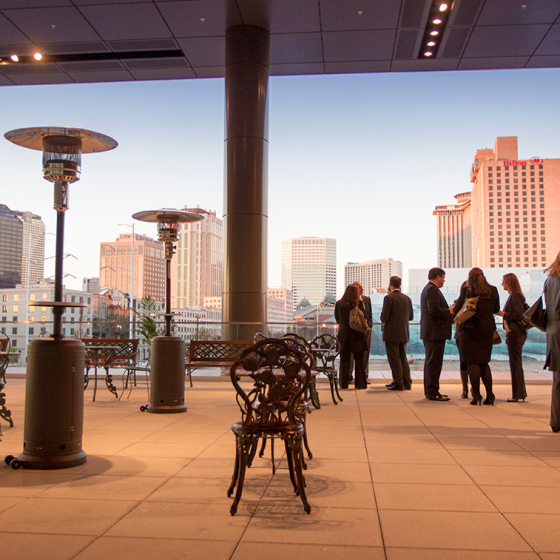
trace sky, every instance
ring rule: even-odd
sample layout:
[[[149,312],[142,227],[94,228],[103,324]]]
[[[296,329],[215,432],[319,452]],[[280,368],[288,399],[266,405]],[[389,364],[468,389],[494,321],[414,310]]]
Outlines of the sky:
[[[268,285],[281,286],[281,239],[305,236],[329,237],[337,240],[337,296],[342,295],[345,263],[387,258],[402,261],[406,286],[408,269],[436,267],[436,222],[432,212],[436,205],[455,203],[454,194],[470,189],[469,175],[476,149],[493,148],[497,136],[519,136],[519,157],[560,158],[560,69],[518,70],[271,77],[269,87],[269,132]],[[223,214],[224,108],[224,79],[193,80],[6,87],[0,88],[2,134],[12,129],[43,126],[69,126],[89,129],[114,137],[120,145],[113,151],[82,156],[82,180],[70,186],[70,207],[66,214],[65,251],[75,256],[64,261],[65,285],[80,290],[83,277],[99,276],[99,245],[129,231],[133,213],[145,210],[199,206]],[[56,212],[52,209],[53,187],[42,178],[41,152],[20,148],[0,137],[0,202],[14,210],[29,211],[42,216],[47,232],[55,232]],[[157,238],[156,224],[135,222],[135,231]],[[54,236],[46,236],[45,257],[55,256]],[[54,275],[54,258],[45,261],[45,277]]]

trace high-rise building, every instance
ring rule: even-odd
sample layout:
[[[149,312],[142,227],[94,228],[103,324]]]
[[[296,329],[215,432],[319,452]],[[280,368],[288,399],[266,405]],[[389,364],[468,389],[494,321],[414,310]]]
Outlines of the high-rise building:
[[[293,318],[294,302],[293,293],[289,290],[285,288],[268,288],[267,307],[267,322],[291,323]]]
[[[36,282],[44,278],[45,239],[45,226],[40,216],[34,214],[30,212],[23,212],[15,210],[13,211],[23,223],[23,235],[21,264],[22,276],[22,284],[27,284],[28,270],[30,270],[30,282]]]
[[[391,257],[385,259],[371,260],[364,263],[347,263],[344,270],[345,280],[345,287],[355,282],[360,282],[364,289],[364,294],[367,295],[387,288],[389,284],[389,280],[391,276],[398,276],[402,279],[402,262],[393,260]]]
[[[22,268],[23,236],[23,225],[16,213],[10,210],[6,205],[0,204],[0,288],[15,288],[16,285],[22,282]]]
[[[283,240],[282,245],[282,287],[292,291],[294,299],[294,308],[304,298],[308,299],[311,304],[318,304],[322,302],[327,294],[336,296],[336,240],[328,238],[303,237]]]
[[[206,298],[221,298],[223,286],[223,221],[216,216],[216,212],[209,211],[198,208],[185,208],[183,210],[204,215],[204,220],[197,222],[179,224],[179,237],[177,245],[177,253],[171,262],[171,307],[180,309],[193,306],[203,306]]]
[[[433,213],[437,218],[437,258],[438,266],[442,268],[470,268],[472,264],[472,236],[471,213],[471,191],[455,194],[457,203],[453,205],[437,206]]]
[[[163,243],[142,234],[134,233],[134,281],[133,298],[138,299],[150,297],[158,301],[163,301],[165,293],[165,263]],[[132,233],[121,234],[114,242],[102,242],[100,249],[100,267],[99,286],[109,288],[115,288],[125,293],[130,293],[131,282],[132,246]]]
[[[516,136],[496,138],[494,149],[477,149],[471,169],[472,190],[471,195],[472,265],[483,268],[546,267],[557,255],[560,241],[560,159],[543,159],[537,155],[521,160],[518,155],[518,140]],[[438,206],[433,214],[438,214]]]
[[[89,278],[85,277],[83,279],[83,291],[90,293],[97,294],[100,292],[99,277],[93,277]]]

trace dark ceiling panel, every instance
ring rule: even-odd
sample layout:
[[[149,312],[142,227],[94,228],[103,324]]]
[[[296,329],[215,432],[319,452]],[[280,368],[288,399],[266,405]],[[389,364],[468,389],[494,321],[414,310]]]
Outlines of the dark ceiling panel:
[[[65,6],[72,6],[71,0],[0,0],[0,10],[7,9],[30,8],[52,7]]]
[[[551,2],[547,0],[506,1],[502,0],[486,0],[476,25],[495,25],[498,21],[501,25],[516,24],[526,24],[553,23],[560,14],[560,2]]]
[[[6,56],[10,56],[14,54],[20,55],[33,55],[38,49],[32,44],[28,45],[0,45],[0,57]]]
[[[8,77],[1,74],[0,75],[0,86],[3,86],[14,85],[14,82],[8,78]]]
[[[453,9],[450,18],[449,24],[453,26],[470,26],[474,25],[477,15],[484,0],[458,0],[453,7]]]
[[[377,31],[335,32],[323,33],[324,62],[351,61],[380,60],[389,60],[392,58],[393,46],[395,38],[395,31],[389,30],[381,30]]]
[[[4,17],[5,16],[0,15],[0,45],[10,45],[15,44],[19,45],[24,44],[30,44],[31,42],[14,24]]]
[[[10,76],[15,75],[32,73],[33,74],[51,73],[52,72],[56,73],[60,73],[60,69],[53,63],[45,63],[41,64],[26,64],[18,65],[16,64],[12,65],[0,66],[0,71],[6,75]]]
[[[114,41],[109,41],[107,42],[111,49],[116,52],[145,51],[171,50],[175,49],[179,49],[178,45],[175,40],[171,38],[165,39],[154,39],[136,40]]]
[[[522,56],[528,56],[532,55],[548,30],[549,25],[535,25],[517,26],[490,26],[476,27],[472,34],[463,57],[472,58],[495,57]]]
[[[397,27],[401,2],[394,0],[346,0],[342,2],[338,0],[321,0],[321,26],[324,31],[358,30],[371,29],[393,29]]]
[[[322,63],[310,63],[308,64],[270,64],[270,75],[272,76],[299,75],[307,75],[324,74],[324,68]]]
[[[322,63],[323,59],[321,40],[321,35],[318,33],[302,33],[298,34],[279,34],[270,36],[270,64],[296,63]]]
[[[178,39],[178,42],[189,63],[194,67],[203,66],[224,66],[225,62],[225,37],[210,37],[206,38],[194,38]]]
[[[54,73],[42,73],[13,75],[11,78],[17,85],[43,85],[56,84],[73,83],[73,80],[69,76],[62,72]]]
[[[523,68],[529,60],[529,57],[498,57],[494,58],[463,58],[459,65],[459,69],[466,70],[504,69],[516,69]]]
[[[109,52],[109,49],[105,43],[101,41],[96,42],[82,43],[66,43],[44,44],[40,44],[39,46],[44,54],[76,54]]]
[[[3,14],[28,36],[34,43],[81,42],[97,41],[101,38],[75,7],[5,10]]]
[[[428,15],[431,3],[431,0],[404,0],[402,9],[401,22],[401,27],[421,27],[425,24],[425,20]]]
[[[243,23],[249,25],[259,25],[269,29],[272,34],[281,33],[292,33],[315,32],[320,31],[319,8],[319,0],[270,0],[266,2],[259,0],[236,0],[238,5]]]
[[[539,46],[535,54],[540,56],[541,55],[560,55],[560,24],[556,24],[551,27],[541,44]]]
[[[467,40],[471,31],[471,28],[463,27],[461,28],[448,28],[444,40],[443,48],[440,57],[443,58],[459,58],[465,46]]]
[[[325,63],[325,72],[328,74],[362,73],[366,73],[389,72],[391,63],[388,61],[365,61],[361,62],[357,61],[358,62],[337,62]]]
[[[223,78],[225,75],[225,67],[223,66],[220,67],[214,66],[212,67],[199,67],[193,69],[197,77],[202,78]]]
[[[416,59],[414,60],[396,60],[392,62],[391,69],[392,72],[420,72],[424,71],[426,72],[450,70],[456,70],[460,59],[432,59],[428,60],[424,59]]]
[[[187,79],[196,77],[193,70],[189,68],[172,68],[168,69],[146,69],[132,70],[130,71],[134,78],[138,80],[156,80],[179,79]]]
[[[556,68],[560,67],[560,54],[555,56],[533,56],[528,62],[526,66],[528,68]]]
[[[158,69],[181,68],[190,68],[185,58],[171,58],[153,59],[149,59],[138,59],[124,60],[123,63],[129,70],[144,69]]]
[[[192,0],[187,2],[158,2],[157,6],[174,36],[179,38],[186,37],[219,36],[224,36],[228,17],[228,8],[226,0]],[[236,25],[242,24],[238,14],[233,17]]]
[[[416,58],[416,48],[417,42],[422,31],[417,29],[407,29],[399,31],[395,56],[396,59],[407,59]]]
[[[108,41],[115,40],[142,39],[163,38],[172,36],[166,24],[155,5],[151,3],[141,4],[117,4],[97,6],[84,6],[79,9],[96,29],[103,39]]]
[[[111,71],[89,72],[67,72],[75,82],[82,83],[119,82],[122,81],[134,81],[133,77],[127,70],[120,71]]]
[[[103,71],[124,70],[124,68],[119,60],[109,60],[107,61],[93,61],[71,62],[58,63],[58,66],[68,73],[75,72]]]

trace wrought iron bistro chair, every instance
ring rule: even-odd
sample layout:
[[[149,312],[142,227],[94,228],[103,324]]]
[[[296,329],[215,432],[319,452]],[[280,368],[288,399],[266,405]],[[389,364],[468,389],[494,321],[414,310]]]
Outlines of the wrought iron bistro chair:
[[[305,493],[305,481],[303,473],[303,449],[304,425],[297,412],[311,379],[311,369],[299,352],[281,339],[264,339],[244,351],[240,359],[233,364],[230,370],[231,381],[237,393],[237,402],[242,414],[242,421],[234,424],[232,430],[236,438],[236,454],[234,472],[227,494],[230,498],[236,488],[236,494],[230,510],[231,515],[235,515],[242,494],[246,471],[260,439],[282,439],[284,443],[291,482],[297,495],[301,498],[305,510],[308,514],[311,509]],[[241,377],[250,377],[253,381],[253,386],[248,392],[240,385]]]
[[[335,397],[335,393],[339,401],[343,401],[338,390],[337,371],[335,367],[335,361],[340,352],[340,345],[336,337],[330,334],[324,334],[317,337],[310,343],[311,347],[311,351],[315,357],[314,370],[326,375],[329,382],[333,402],[336,406],[338,403]]]

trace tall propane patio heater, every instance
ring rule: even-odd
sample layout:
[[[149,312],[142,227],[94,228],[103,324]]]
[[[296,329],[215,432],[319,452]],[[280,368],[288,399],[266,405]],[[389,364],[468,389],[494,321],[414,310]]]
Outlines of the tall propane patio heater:
[[[151,342],[150,395],[150,401],[147,407],[140,409],[155,413],[179,413],[186,412],[187,408],[185,404],[185,344],[182,339],[171,334],[171,323],[173,315],[171,311],[171,279],[170,274],[171,260],[175,251],[174,243],[178,238],[178,224],[203,220],[202,215],[185,211],[165,208],[158,210],[138,212],[133,215],[133,219],[146,222],[157,222],[159,240],[164,243],[166,264],[165,275],[165,333],[161,336],[154,337]]]
[[[79,340],[65,338],[62,333],[62,315],[66,307],[83,307],[84,304],[64,302],[62,294],[64,229],[64,216],[68,206],[69,184],[80,180],[82,153],[102,152],[115,148],[118,144],[113,138],[88,130],[64,127],[43,127],[12,130],[4,135],[6,139],[22,147],[43,151],[43,177],[54,184],[54,208],[57,214],[55,281],[54,302],[29,302],[29,306],[53,307],[53,332],[51,336],[34,340],[29,344],[27,365],[24,434],[24,451],[16,458],[8,455],[4,461],[13,468],[46,469],[59,469],[77,466],[87,461],[87,455],[82,449],[85,352],[85,345]]]

